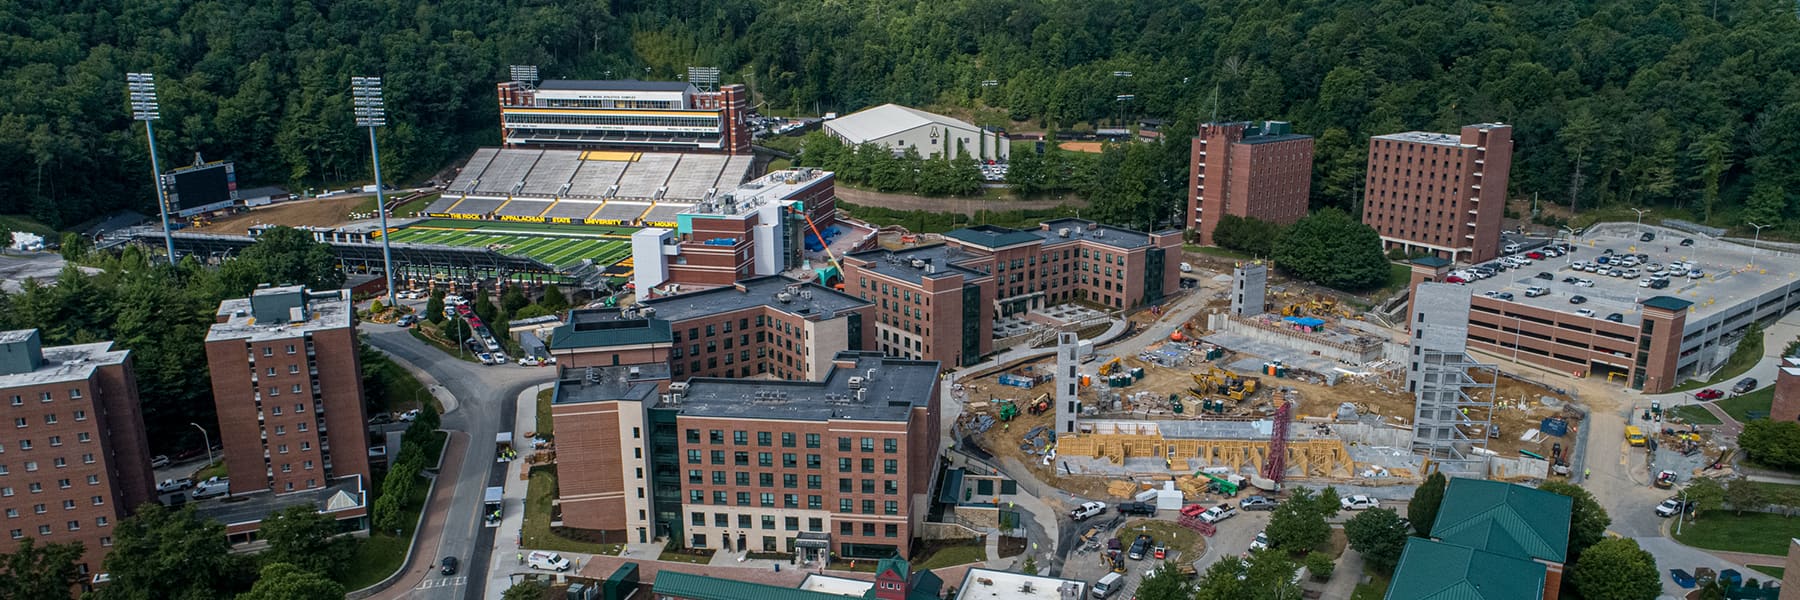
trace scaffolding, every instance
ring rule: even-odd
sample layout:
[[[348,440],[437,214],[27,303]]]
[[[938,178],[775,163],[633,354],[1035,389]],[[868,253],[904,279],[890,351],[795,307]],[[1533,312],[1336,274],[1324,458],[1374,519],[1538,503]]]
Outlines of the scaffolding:
[[[1411,377],[1416,397],[1412,451],[1424,456],[1446,473],[1484,477],[1486,473],[1486,448],[1498,376],[1497,366],[1477,362],[1463,352],[1446,352],[1415,348],[1418,352],[1414,362],[1415,371]],[[1484,374],[1480,380],[1474,373]]]

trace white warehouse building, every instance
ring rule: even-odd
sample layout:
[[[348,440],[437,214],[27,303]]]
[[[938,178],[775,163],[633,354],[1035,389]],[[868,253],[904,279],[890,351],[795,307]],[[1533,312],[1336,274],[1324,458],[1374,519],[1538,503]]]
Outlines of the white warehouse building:
[[[921,156],[929,157],[934,155],[954,159],[966,154],[980,161],[990,160],[1007,161],[1010,155],[1010,149],[1006,139],[1000,132],[981,128],[967,122],[890,103],[864,110],[824,122],[824,130],[833,137],[850,146],[872,143],[886,147],[898,153],[909,147],[915,147]]]

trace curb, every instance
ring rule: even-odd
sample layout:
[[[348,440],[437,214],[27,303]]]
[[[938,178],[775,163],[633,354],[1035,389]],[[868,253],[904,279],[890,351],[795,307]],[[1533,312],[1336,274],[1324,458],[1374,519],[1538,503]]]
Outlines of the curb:
[[[427,503],[421,510],[414,527],[414,533],[409,541],[407,553],[399,567],[386,578],[370,586],[347,593],[345,597],[349,600],[361,600],[385,591],[407,573],[413,565],[414,556],[417,552],[424,520],[429,512],[430,498],[434,497],[438,484],[443,480],[439,474],[425,473],[432,481],[427,491]],[[447,449],[453,436],[458,432],[448,432],[443,448]],[[440,450],[437,468],[441,469],[445,452]]]

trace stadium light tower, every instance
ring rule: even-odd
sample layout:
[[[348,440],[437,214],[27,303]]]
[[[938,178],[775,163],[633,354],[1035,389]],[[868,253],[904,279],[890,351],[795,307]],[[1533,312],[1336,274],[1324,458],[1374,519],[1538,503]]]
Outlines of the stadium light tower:
[[[390,306],[397,306],[397,295],[395,290],[388,230],[387,216],[375,129],[386,124],[381,77],[352,77],[352,86],[354,112],[357,126],[367,128],[370,141],[377,199],[377,206],[382,232],[381,239],[383,247],[383,268]]]
[[[134,119],[145,123],[148,142],[149,154],[153,170],[153,182],[157,198],[169,261],[171,265],[177,264],[168,215],[168,208],[162,183],[162,175],[158,162],[153,125],[153,121],[160,118],[158,97],[155,88],[154,74],[148,73],[128,73],[127,78],[131,109]]]

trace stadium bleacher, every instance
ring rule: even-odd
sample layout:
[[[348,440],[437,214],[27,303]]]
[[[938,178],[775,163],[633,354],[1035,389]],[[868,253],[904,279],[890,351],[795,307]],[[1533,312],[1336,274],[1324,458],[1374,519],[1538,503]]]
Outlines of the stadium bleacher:
[[[457,204],[461,199],[461,195],[451,195],[446,193],[426,208],[425,212],[431,214],[438,214],[449,213],[451,208]]]
[[[531,200],[515,198],[498,209],[495,214],[503,216],[538,217],[551,206],[552,202],[547,200]]]
[[[662,154],[646,153],[640,157],[638,161],[630,164],[620,179],[618,192],[615,197],[637,199],[648,199],[656,197],[656,193],[669,179],[680,161],[681,155],[675,154]]]
[[[557,202],[540,216],[548,218],[586,219],[602,206],[600,201],[584,201],[563,199]]]
[[[735,190],[742,183],[749,179],[754,158],[750,156],[731,156],[714,185],[720,194]]]
[[[718,155],[683,155],[677,168],[672,174],[668,182],[665,196],[673,199],[704,198],[707,191],[714,186],[728,162],[726,156]]]
[[[507,201],[500,199],[475,198],[471,197],[463,200],[448,211],[458,214],[486,215],[493,212]]]
[[[499,150],[495,148],[482,148],[477,150],[459,173],[457,177],[447,189],[447,191],[460,194],[470,192],[478,179],[497,154]]]
[[[572,180],[572,184],[567,196],[594,198],[597,199],[603,197],[611,186],[617,183],[619,177],[630,163],[611,161],[582,161]]]
[[[643,221],[650,223],[672,223],[677,221],[676,215],[681,212],[692,208],[692,205],[684,204],[660,204],[650,209],[642,218]]]
[[[532,170],[539,157],[543,154],[543,150],[525,150],[507,149],[499,152],[485,170],[475,190],[476,194],[506,195],[511,193]]]
[[[517,195],[552,197],[563,192],[564,186],[569,183],[581,165],[580,152],[564,150],[547,150],[542,153]]]
[[[598,220],[613,220],[625,222],[635,221],[651,207],[651,203],[646,203],[611,200],[596,214],[592,218]]]

